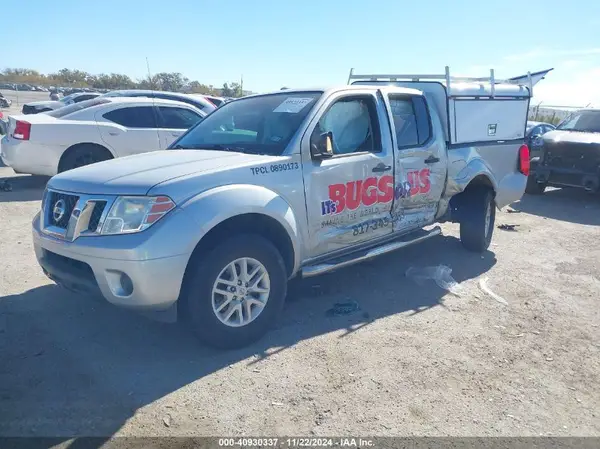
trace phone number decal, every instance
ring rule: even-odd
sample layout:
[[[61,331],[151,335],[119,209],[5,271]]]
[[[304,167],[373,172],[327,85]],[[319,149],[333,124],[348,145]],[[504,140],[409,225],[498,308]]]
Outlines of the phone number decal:
[[[299,163],[295,162],[286,163],[274,164],[267,166],[255,167],[251,167],[250,169],[253,175],[257,175],[290,171],[299,169]]]
[[[400,221],[404,219],[404,213],[392,213],[392,215],[390,218],[386,217],[377,219],[373,219],[356,225],[352,226],[352,230],[353,236],[364,234],[370,231],[374,231],[381,228],[387,227],[391,224],[395,224]]]
[[[388,218],[384,218],[382,219],[377,219],[357,225],[352,227],[353,231],[353,236],[366,233],[367,232],[376,230],[380,228],[387,227],[392,221]]]

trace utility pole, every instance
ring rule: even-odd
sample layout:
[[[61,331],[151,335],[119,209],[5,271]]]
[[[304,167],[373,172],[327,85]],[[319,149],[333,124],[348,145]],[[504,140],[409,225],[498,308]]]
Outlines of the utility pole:
[[[243,96],[243,74],[241,75],[240,88],[240,97]]]

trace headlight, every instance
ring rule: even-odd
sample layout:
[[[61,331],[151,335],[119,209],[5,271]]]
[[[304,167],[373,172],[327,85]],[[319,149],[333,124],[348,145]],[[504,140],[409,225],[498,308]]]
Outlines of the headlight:
[[[102,227],[101,234],[105,235],[110,234],[114,234],[133,233],[143,231],[159,220],[176,206],[174,202],[167,196],[147,197],[118,197],[113,204],[108,214]]]

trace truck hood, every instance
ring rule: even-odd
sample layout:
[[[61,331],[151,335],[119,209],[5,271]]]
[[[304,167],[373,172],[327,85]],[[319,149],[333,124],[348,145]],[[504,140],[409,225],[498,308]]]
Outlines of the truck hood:
[[[177,178],[201,177],[209,184],[210,175],[244,167],[250,167],[278,160],[278,157],[231,152],[203,150],[163,150],[109,160],[67,171],[52,177],[48,183],[48,188],[70,192],[88,194],[121,195],[146,195],[154,186],[165,184],[169,185],[162,194],[169,194],[176,202],[187,194],[183,192],[179,193],[177,187]],[[196,193],[201,191],[200,182],[198,178]]]
[[[57,109],[66,106],[65,104],[59,101],[37,101],[35,102],[30,102],[25,104],[26,106],[35,107],[36,109],[47,108]]]
[[[543,135],[544,143],[558,143],[562,142],[577,143],[581,143],[600,144],[600,133],[584,132],[571,131],[553,130]]]

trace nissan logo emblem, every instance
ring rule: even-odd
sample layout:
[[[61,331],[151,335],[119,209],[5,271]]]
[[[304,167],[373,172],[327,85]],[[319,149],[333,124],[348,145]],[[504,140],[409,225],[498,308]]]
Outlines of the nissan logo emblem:
[[[55,222],[59,222],[63,217],[65,215],[66,209],[66,204],[64,200],[63,199],[59,199],[55,204],[53,209],[52,212],[52,216]]]

